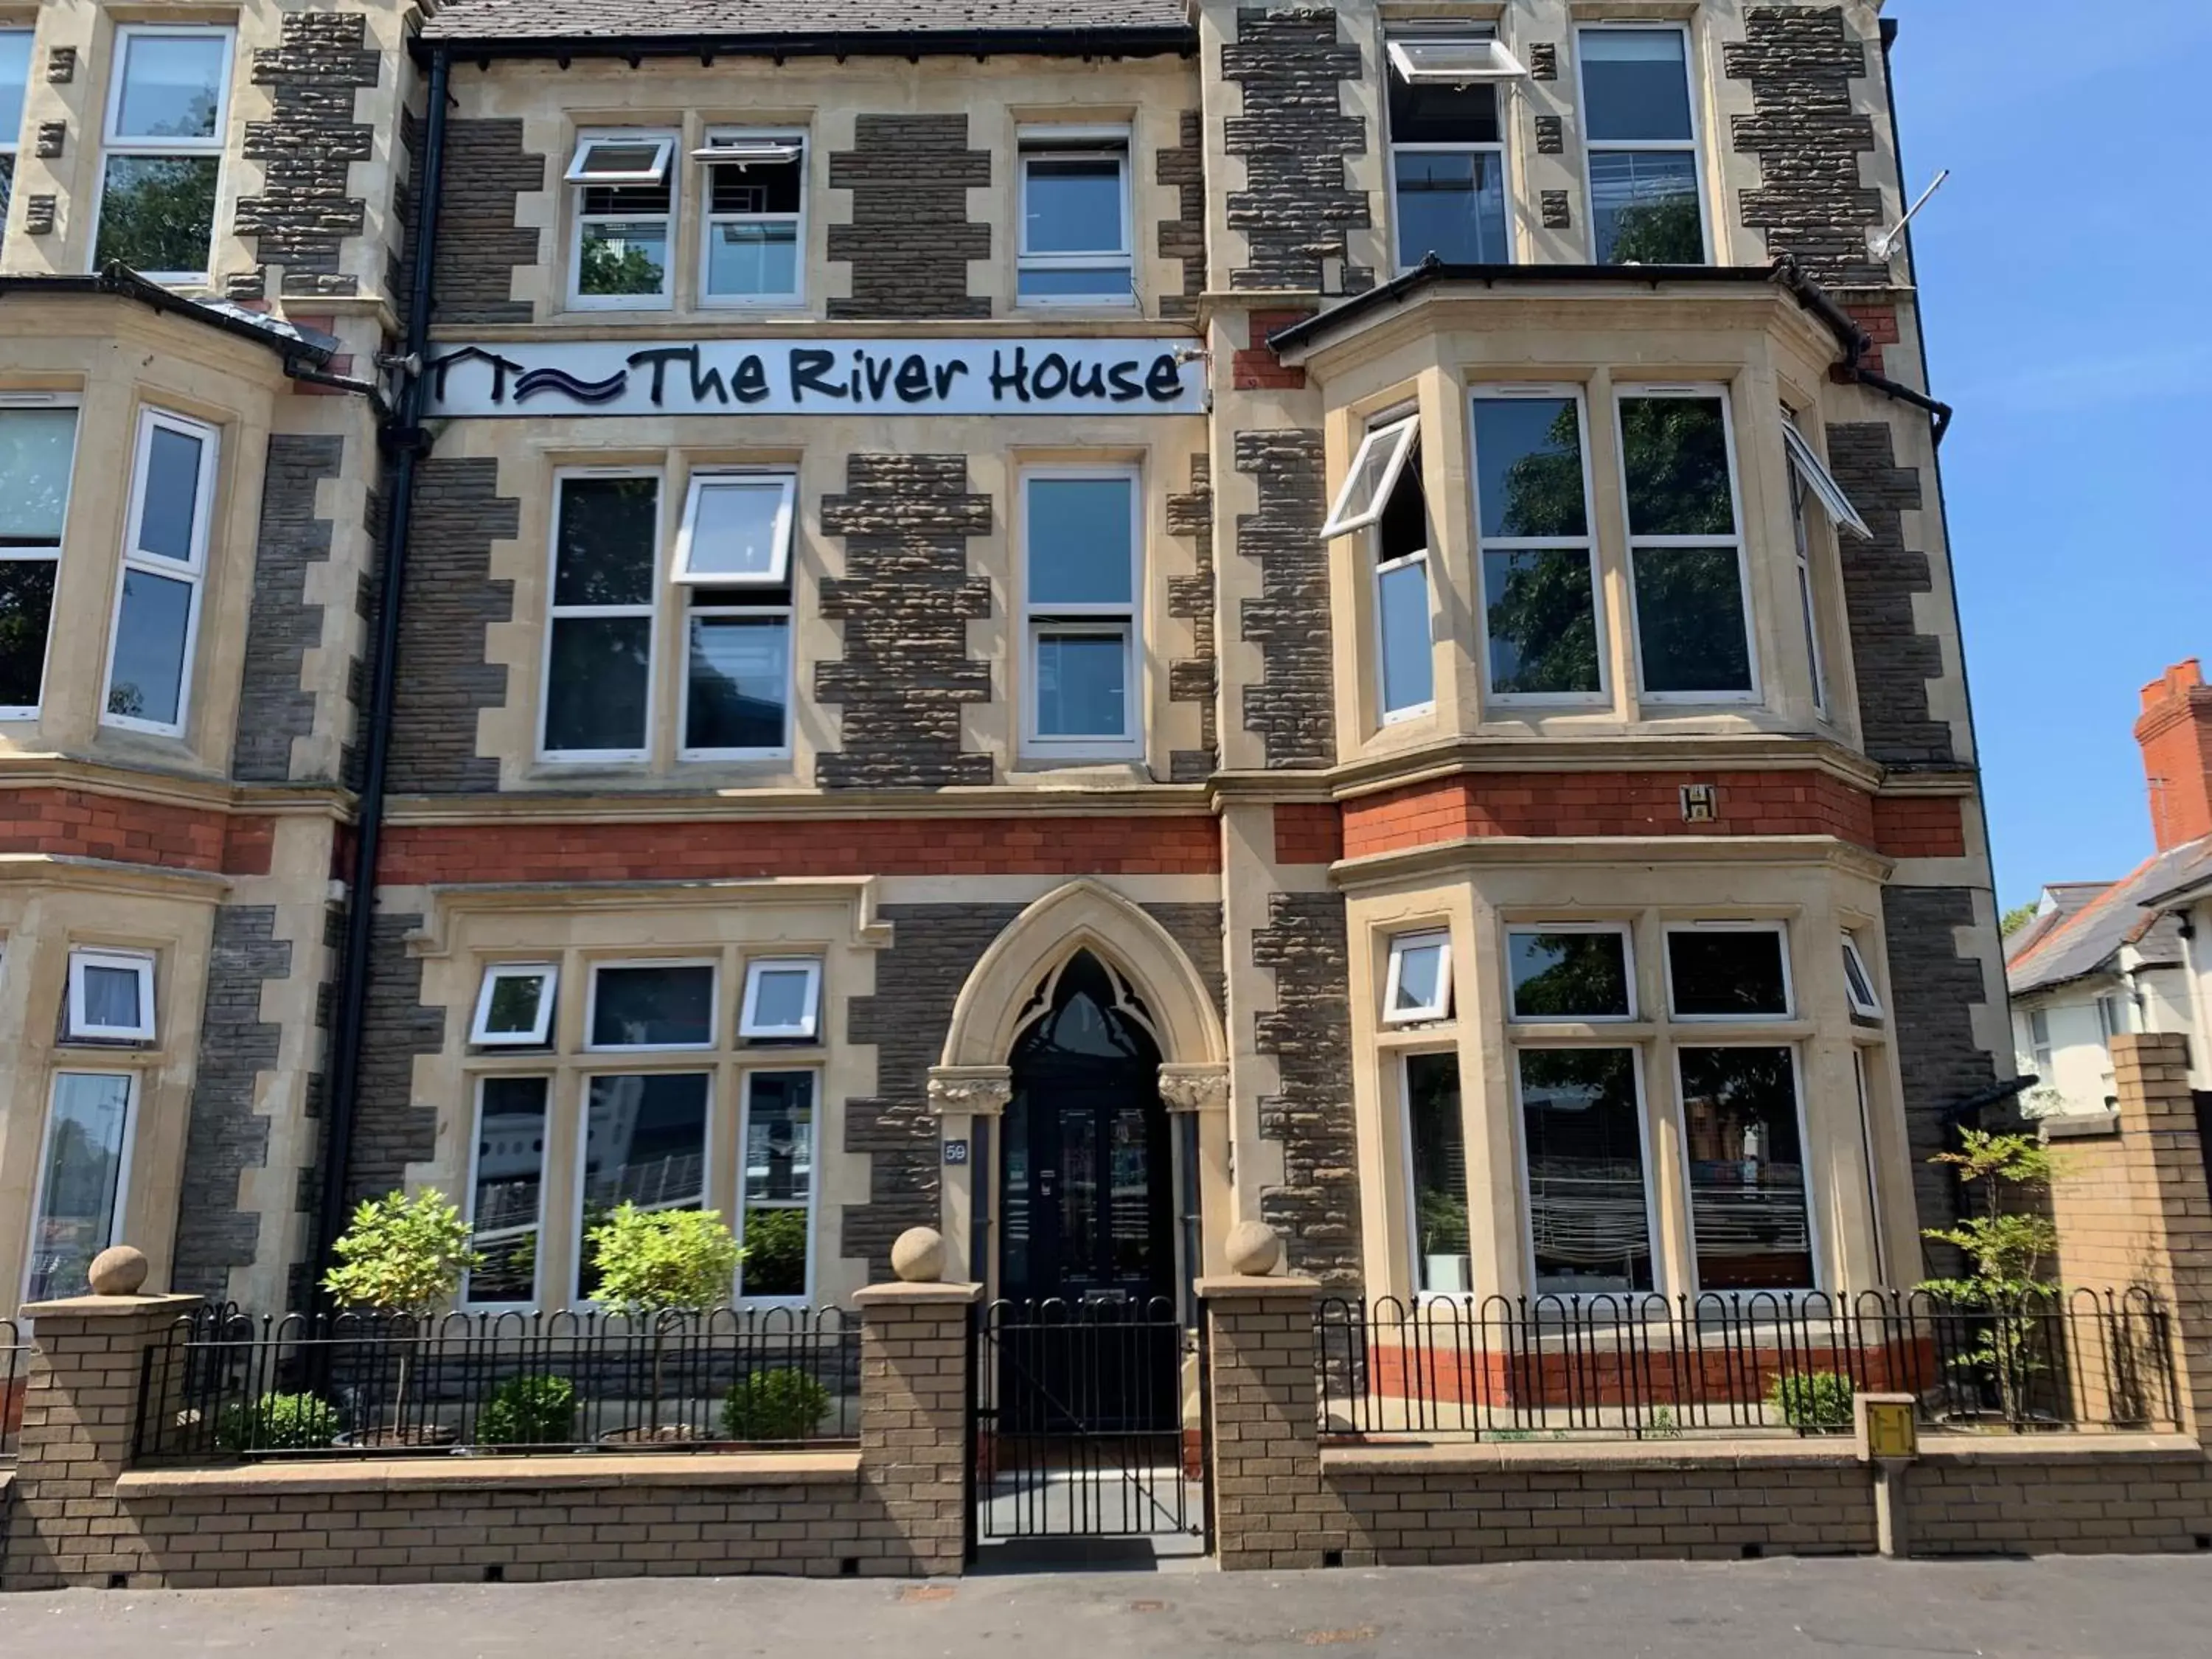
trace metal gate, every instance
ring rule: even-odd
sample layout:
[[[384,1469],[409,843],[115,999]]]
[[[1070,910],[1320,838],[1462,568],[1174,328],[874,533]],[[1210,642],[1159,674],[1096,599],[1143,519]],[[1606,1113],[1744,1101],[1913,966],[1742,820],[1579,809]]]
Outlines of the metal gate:
[[[979,1540],[1205,1534],[1203,1411],[1185,1428],[1184,1359],[1194,1355],[1204,1376],[1201,1338],[1182,1324],[1170,1301],[1116,1298],[994,1303],[980,1310],[975,1329],[975,1533]]]

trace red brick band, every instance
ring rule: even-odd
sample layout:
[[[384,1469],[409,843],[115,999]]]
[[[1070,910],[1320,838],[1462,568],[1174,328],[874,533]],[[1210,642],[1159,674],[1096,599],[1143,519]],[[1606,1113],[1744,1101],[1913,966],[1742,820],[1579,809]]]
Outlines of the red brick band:
[[[72,789],[40,787],[0,791],[0,852],[35,854],[235,875],[264,875],[270,869],[276,821],[266,817],[232,815],[221,810],[123,798]]]

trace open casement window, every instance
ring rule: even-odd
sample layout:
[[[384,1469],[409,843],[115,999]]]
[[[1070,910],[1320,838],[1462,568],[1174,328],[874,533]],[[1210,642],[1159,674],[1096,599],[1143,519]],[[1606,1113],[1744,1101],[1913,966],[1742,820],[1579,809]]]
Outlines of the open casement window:
[[[1835,526],[1861,539],[1872,540],[1873,535],[1842,488],[1797,427],[1793,414],[1784,410],[1783,432],[1789,460],[1797,479]]]
[[[817,1036],[822,963],[810,957],[755,961],[748,965],[740,1018],[739,1036],[746,1039],[812,1040]]]
[[[1532,703],[1595,704],[1607,701],[1608,683],[1582,398],[1572,387],[1498,386],[1480,389],[1472,399],[1478,570],[1486,626],[1486,691],[1491,700]]]
[[[1487,33],[1463,30],[1448,33],[1394,34],[1388,49],[1392,68],[1388,87],[1392,188],[1398,268],[1409,270],[1431,253],[1449,264],[1504,264],[1511,261],[1500,83],[1526,72],[1501,45]]]
[[[1384,1024],[1404,1024],[1449,1018],[1452,1014],[1452,955],[1449,934],[1440,931],[1397,935],[1390,940],[1382,1017]]]
[[[1581,28],[1577,36],[1595,258],[1599,264],[1699,264],[1709,258],[1702,205],[1698,128],[1691,82],[1688,31],[1678,23],[1650,26],[1613,25]]]
[[[1024,709],[1024,747],[1032,754],[1049,757],[1133,756],[1141,751],[1143,734],[1138,681],[1141,647],[1137,597],[1141,589],[1140,490],[1134,468],[1072,467],[1032,471],[1022,481],[1024,633],[1029,686]]]
[[[1535,1295],[1617,1297],[1650,1293],[1656,1287],[1638,1050],[1624,1047],[1527,1047],[1514,1054],[1531,1261],[1530,1287]]]
[[[558,967],[549,963],[498,963],[486,969],[475,1010],[469,1041],[483,1047],[537,1047],[548,1042],[558,978]]]
[[[491,1075],[477,1079],[468,1218],[472,1244],[483,1259],[465,1276],[460,1299],[470,1306],[519,1306],[538,1301],[537,1266],[544,1218],[544,1180],[551,1079],[545,1076]]]
[[[112,637],[102,723],[169,736],[182,736],[186,719],[216,474],[218,434],[212,426],[162,411],[147,409],[140,416],[126,518],[122,574]]]
[[[69,958],[68,977],[67,1036],[71,1041],[150,1042],[155,1038],[155,958],[147,953],[86,949],[73,951]]]
[[[1721,388],[1647,386],[1623,392],[1618,404],[1641,697],[1649,703],[1753,702],[1758,696],[1729,402]]]
[[[578,1148],[580,1171],[573,1229],[576,1301],[591,1302],[601,1282],[588,1237],[623,1202],[653,1212],[697,1211],[705,1208],[713,1076],[708,1072],[659,1072],[592,1075],[586,1079],[582,1128]]]
[[[817,1079],[811,1072],[757,1072],[748,1074],[740,1140],[743,1160],[738,1234],[743,1250],[737,1294],[744,1300],[804,1303],[811,1292],[812,1223],[817,1159]]]
[[[1790,1018],[1794,1005],[1785,928],[1778,922],[1699,922],[1668,925],[1665,934],[1671,1018],[1679,1021],[1747,1021]]]
[[[1019,233],[1017,292],[1022,304],[1130,305],[1135,301],[1128,136],[1126,129],[1025,128],[1019,136]]]
[[[1791,1046],[1732,1045],[1676,1048],[1696,1290],[1701,1292],[1817,1291],[1814,1224],[1809,1202],[1796,1052]]]
[[[37,1302],[86,1294],[89,1266],[100,1251],[118,1242],[126,1197],[139,1088],[137,1073],[61,1071],[54,1074],[39,1170],[36,1207],[31,1227],[23,1301]]]
[[[803,286],[806,171],[805,137],[799,132],[709,131],[703,147],[691,154],[705,170],[700,289],[702,304],[738,305],[799,300]]]
[[[1511,1020],[1522,1023],[1601,1023],[1626,1021],[1635,1018],[1634,975],[1629,928],[1620,923],[1561,923],[1508,927],[1507,938]]]
[[[0,28],[0,224],[4,224],[9,204],[15,159],[18,150],[34,38],[32,29]]]
[[[1883,1010],[1875,989],[1873,977],[1854,937],[1848,931],[1840,935],[1842,959],[1848,1001],[1852,1013],[1873,1019],[1883,1018]]]
[[[1356,452],[1321,534],[1328,540],[1368,526],[1380,519],[1419,435],[1419,416],[1411,413],[1370,428]]]
[[[94,268],[117,261],[155,281],[195,285],[208,281],[236,33],[231,27],[126,25],[118,27],[102,143],[103,164]]]
[[[791,558],[796,480],[787,474],[693,474],[678,537],[672,579],[688,589],[681,756],[686,760],[766,758],[788,755],[793,675]]]
[[[1392,488],[1381,516],[1368,532],[1373,547],[1379,700],[1385,724],[1419,716],[1434,708],[1434,683],[1429,523],[1422,483],[1419,446],[1415,445]]]
[[[1793,537],[1794,566],[1815,711],[1825,720],[1830,714],[1825,654],[1821,641],[1821,622],[1807,504],[1811,488],[1805,474],[1796,468],[1795,453],[1804,443],[1796,431],[1792,415],[1785,406],[1782,411],[1784,432],[1790,453],[1793,476],[1790,495]]]
[[[671,303],[677,168],[670,164],[676,140],[672,133],[604,131],[580,133],[565,177],[574,192],[574,235],[568,304],[574,308],[664,308]]]
[[[1470,1293],[1472,1248],[1463,1112],[1457,1054],[1450,1052],[1407,1054],[1401,1058],[1400,1075],[1413,1238],[1414,1282],[1423,1295],[1455,1296]]]
[[[593,964],[586,1014],[586,1048],[594,1051],[662,1049],[686,1050],[711,1048],[715,1040],[716,969],[712,962],[657,961]]]
[[[32,394],[36,399],[18,404],[0,394],[0,720],[35,719],[41,705],[58,571],[70,495],[78,410],[49,395]]]
[[[542,716],[541,754],[550,760],[642,760],[648,751],[655,635],[655,578],[659,528],[659,478],[655,475],[589,472],[558,476]]]

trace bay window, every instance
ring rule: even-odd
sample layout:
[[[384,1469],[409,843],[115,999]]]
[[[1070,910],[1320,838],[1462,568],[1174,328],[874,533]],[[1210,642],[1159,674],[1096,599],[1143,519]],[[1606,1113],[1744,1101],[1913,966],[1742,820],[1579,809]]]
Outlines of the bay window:
[[[806,155],[805,137],[802,133],[711,131],[693,158],[705,165],[706,180],[700,279],[701,303],[712,306],[799,301],[803,290]]]
[[[672,163],[676,140],[672,133],[618,130],[579,133],[564,179],[572,188],[574,222],[568,304],[575,308],[663,308],[672,303],[672,276],[677,171]]]
[[[1133,304],[1135,297],[1128,136],[1127,129],[1026,128],[1019,137],[1017,295],[1023,304]]]
[[[1533,1292],[1537,1295],[1632,1295],[1656,1289],[1650,1198],[1645,1158],[1639,1052],[1635,1048],[1522,1047],[1516,1054]]]
[[[140,416],[130,486],[121,575],[111,638],[103,724],[178,737],[184,732],[210,530],[219,440],[216,428],[184,416],[148,408]]]
[[[1795,564],[1815,710],[1825,718],[1829,713],[1827,681],[1808,504],[1817,504],[1838,531],[1870,540],[1871,533],[1844,492],[1799,429],[1796,415],[1785,406],[1781,410],[1782,430],[1790,475],[1790,495]]]
[[[540,753],[551,759],[642,759],[647,751],[652,700],[659,490],[658,475],[592,472],[558,477]]]
[[[78,410],[44,394],[32,394],[19,404],[0,398],[0,720],[35,719],[41,707],[57,579],[70,493]],[[4,214],[4,189],[0,189],[0,214]]]
[[[1404,33],[1389,44],[1388,110],[1396,257],[1401,271],[1415,267],[1431,252],[1447,264],[1504,264],[1511,261],[1500,84],[1525,72],[1492,35],[1463,28],[1444,33]]]
[[[61,1071],[54,1075],[40,1158],[23,1300],[37,1302],[89,1293],[88,1268],[99,1252],[118,1242],[139,1084],[137,1073]]]
[[[1796,1049],[1789,1046],[1732,1045],[1677,1048],[1692,1242],[1699,1291],[1810,1291],[1816,1285]]]
[[[1709,258],[1701,203],[1698,125],[1692,94],[1687,31],[1679,25],[1613,26],[1580,28],[1577,41],[1595,257],[1599,264],[1698,264]]]
[[[550,1079],[545,1076],[489,1075],[477,1079],[468,1211],[473,1246],[483,1260],[465,1275],[460,1299],[471,1305],[526,1305],[538,1301],[538,1265],[544,1222],[544,1196]]]
[[[209,280],[222,151],[225,148],[234,31],[229,27],[119,26],[103,133],[103,168],[94,258],[95,269],[117,261],[155,281],[197,284]]]
[[[1747,603],[1744,539],[1739,514],[1728,399],[1720,388],[1644,386],[1620,396],[1618,409],[1641,695],[1650,702],[1707,702],[1751,700],[1757,693]]]
[[[1488,693],[1500,701],[1577,703],[1601,702],[1607,690],[1582,401],[1572,388],[1497,387],[1482,389],[1472,399],[1475,474],[1475,514]]]
[[[1671,1018],[1678,1021],[1786,1019],[1792,1014],[1792,992],[1784,928],[1779,922],[1699,922],[1668,925],[1665,933]]]
[[[1142,750],[1139,682],[1140,642],[1137,596],[1141,590],[1141,498],[1134,468],[1085,467],[1033,470],[1022,480],[1024,633],[1030,691],[1024,708],[1025,745],[1033,754],[1053,757],[1134,755]]]

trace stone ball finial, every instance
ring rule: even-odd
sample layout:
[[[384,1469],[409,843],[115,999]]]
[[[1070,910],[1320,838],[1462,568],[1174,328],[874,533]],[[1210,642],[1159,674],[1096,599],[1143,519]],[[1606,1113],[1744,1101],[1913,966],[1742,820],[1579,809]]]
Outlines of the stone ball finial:
[[[1248,1219],[1231,1227],[1224,1242],[1224,1255],[1231,1273],[1243,1277],[1265,1277],[1273,1273],[1282,1260],[1282,1241],[1277,1233],[1265,1223]]]
[[[890,1261],[895,1273],[901,1281],[909,1283],[934,1283],[941,1281],[945,1266],[946,1244],[942,1234],[932,1227],[915,1227],[903,1231],[893,1243]]]
[[[89,1266],[88,1279],[92,1293],[104,1297],[125,1297],[136,1294],[146,1280],[149,1268],[144,1253],[125,1243],[109,1247],[98,1254]]]

